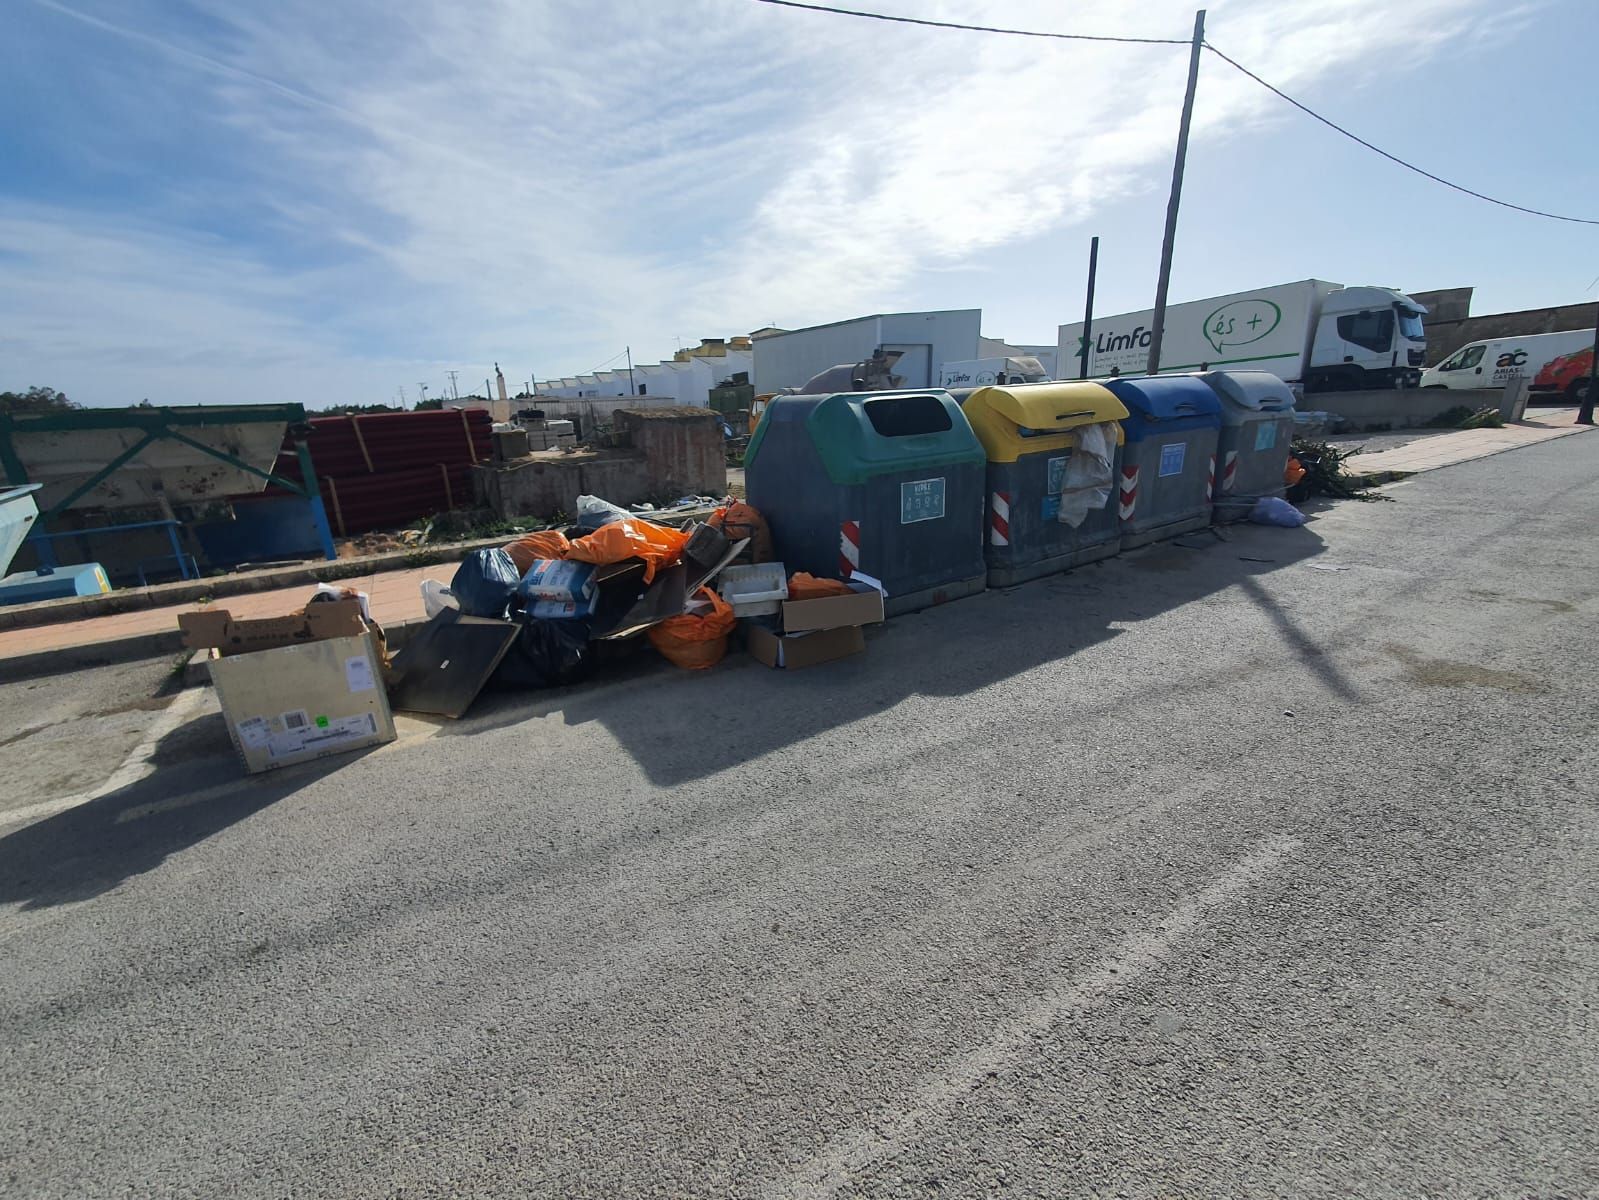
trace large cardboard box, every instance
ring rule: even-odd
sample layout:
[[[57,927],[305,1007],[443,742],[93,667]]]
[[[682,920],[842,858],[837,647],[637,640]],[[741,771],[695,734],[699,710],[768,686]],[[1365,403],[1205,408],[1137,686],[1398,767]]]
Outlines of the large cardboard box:
[[[257,773],[395,740],[396,732],[383,680],[381,657],[370,632],[306,641],[250,652],[224,655],[218,647],[211,647],[208,666],[229,732],[248,773]]]

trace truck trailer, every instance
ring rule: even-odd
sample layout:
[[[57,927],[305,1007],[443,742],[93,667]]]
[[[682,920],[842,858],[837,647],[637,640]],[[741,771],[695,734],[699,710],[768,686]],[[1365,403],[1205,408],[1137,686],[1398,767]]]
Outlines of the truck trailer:
[[[1426,351],[1422,320],[1426,307],[1394,289],[1368,286],[1353,287],[1312,279],[1168,306],[1159,371],[1167,373],[1227,369],[1264,369],[1308,392],[1417,386]],[[1092,319],[1091,339],[1084,339],[1082,322],[1059,326],[1057,375],[1076,379],[1085,353],[1088,357],[1088,379],[1146,374],[1153,331],[1153,309]]]

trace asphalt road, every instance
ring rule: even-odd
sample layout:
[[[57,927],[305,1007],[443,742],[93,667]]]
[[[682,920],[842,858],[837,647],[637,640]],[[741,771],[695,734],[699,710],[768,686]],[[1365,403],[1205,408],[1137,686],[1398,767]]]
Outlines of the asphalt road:
[[[1426,475],[1389,489],[1395,503],[1340,504],[1300,531],[1240,527],[890,623],[856,659],[788,677],[736,658],[704,677],[642,662],[599,687],[487,701],[471,718],[332,765],[237,783],[211,715],[179,726],[153,749],[149,774],[87,803],[0,831],[0,1191],[27,1197],[729,1196],[1574,1197],[1599,1194],[1599,866],[1595,503],[1599,437],[1575,437]]]

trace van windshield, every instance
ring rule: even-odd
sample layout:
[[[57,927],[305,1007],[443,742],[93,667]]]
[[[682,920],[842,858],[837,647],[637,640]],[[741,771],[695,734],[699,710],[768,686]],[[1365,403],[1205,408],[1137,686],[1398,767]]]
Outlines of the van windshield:
[[[1424,338],[1424,331],[1420,314],[1408,309],[1398,308],[1399,328],[1402,336],[1411,340],[1420,340]]]

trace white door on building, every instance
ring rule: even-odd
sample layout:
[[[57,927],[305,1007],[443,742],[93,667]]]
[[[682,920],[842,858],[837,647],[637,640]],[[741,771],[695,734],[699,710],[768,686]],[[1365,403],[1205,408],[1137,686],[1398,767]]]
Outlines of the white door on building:
[[[902,377],[906,388],[924,388],[932,385],[931,346],[926,344],[898,344],[890,343],[883,346],[884,351],[900,351],[902,355],[891,372]]]

